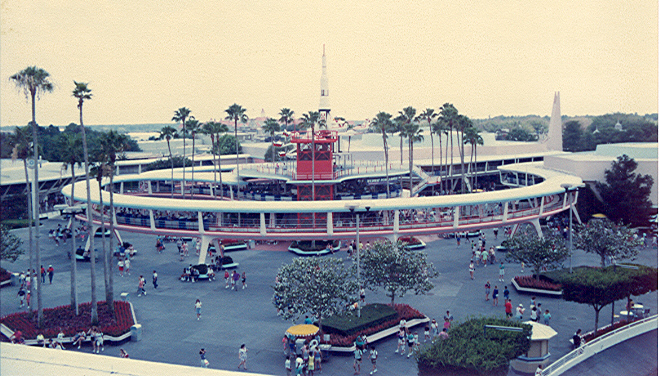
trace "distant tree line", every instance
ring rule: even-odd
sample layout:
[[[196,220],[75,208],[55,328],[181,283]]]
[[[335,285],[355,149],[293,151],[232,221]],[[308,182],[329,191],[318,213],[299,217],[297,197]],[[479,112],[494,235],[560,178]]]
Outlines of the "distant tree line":
[[[604,144],[631,142],[658,142],[658,135],[657,114],[654,121],[652,116],[643,116],[616,113],[595,117],[588,126],[584,127],[580,121],[574,120],[567,121],[563,126],[563,151],[578,152],[595,150],[597,145]]]

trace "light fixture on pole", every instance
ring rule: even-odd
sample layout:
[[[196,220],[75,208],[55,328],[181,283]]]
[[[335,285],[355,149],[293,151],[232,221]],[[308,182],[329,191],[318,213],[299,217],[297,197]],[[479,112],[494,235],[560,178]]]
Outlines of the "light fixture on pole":
[[[573,200],[574,199],[570,198],[569,205],[569,225],[568,242],[569,256],[570,254],[569,263],[569,273],[573,273],[572,266],[572,256],[573,252],[572,245],[572,218]],[[569,196],[569,192],[574,186],[570,184],[562,184],[561,187],[565,189],[566,198],[569,199],[568,194]]]
[[[360,226],[359,205],[355,204],[346,204],[346,208],[353,214],[354,212],[356,219],[356,233],[357,267],[357,280],[359,288],[361,288],[361,284],[360,253],[361,250],[360,245],[360,241],[359,234]],[[358,312],[357,316],[361,318],[361,307],[358,301]],[[367,212],[371,209],[368,205],[365,208]]]

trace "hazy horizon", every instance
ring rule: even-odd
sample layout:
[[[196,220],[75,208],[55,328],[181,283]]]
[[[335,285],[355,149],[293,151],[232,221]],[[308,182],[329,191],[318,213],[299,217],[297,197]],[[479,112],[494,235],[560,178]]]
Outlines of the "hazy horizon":
[[[62,125],[80,122],[76,100],[71,95],[74,80],[88,82],[94,98],[84,104],[84,122],[91,125],[169,124],[176,108],[188,107],[199,121],[224,118],[224,110],[234,103],[242,105],[251,119],[264,114],[275,118],[282,107],[294,109],[296,117],[319,108],[322,45],[327,55],[331,115],[353,120],[373,118],[379,110],[395,114],[406,106],[437,109],[445,102],[453,103],[460,113],[476,119],[501,116],[550,115],[554,93],[560,91],[562,115],[591,116],[616,112],[645,114],[658,113],[658,1],[620,2],[583,1],[478,3],[423,1],[386,1],[375,3],[348,3],[332,0],[324,1],[267,3],[204,2],[144,1],[85,2],[75,1],[3,1],[0,46],[0,126],[25,125],[31,120],[30,105],[8,77],[33,64],[49,72],[56,89],[43,95],[36,105],[37,123]]]

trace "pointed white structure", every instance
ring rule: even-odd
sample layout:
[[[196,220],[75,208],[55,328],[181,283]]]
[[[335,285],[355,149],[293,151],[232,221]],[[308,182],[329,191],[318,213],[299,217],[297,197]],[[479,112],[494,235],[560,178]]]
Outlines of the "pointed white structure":
[[[563,151],[562,127],[562,123],[560,105],[560,96],[559,91],[555,93],[549,128],[549,132],[548,137],[546,144],[547,149],[551,151]]]
[[[321,90],[319,110],[321,119],[327,122],[330,118],[330,113],[329,92],[328,85],[327,70],[325,50],[325,45],[323,45],[322,66],[322,73],[320,82]]]

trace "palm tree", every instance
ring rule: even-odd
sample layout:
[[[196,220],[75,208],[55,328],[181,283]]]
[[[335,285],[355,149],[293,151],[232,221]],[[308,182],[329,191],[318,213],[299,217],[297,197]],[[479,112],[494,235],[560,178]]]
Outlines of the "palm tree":
[[[217,188],[217,175],[215,159],[215,139],[217,131],[219,124],[212,120],[203,124],[201,130],[202,133],[210,137],[212,143],[211,148],[211,152],[213,159],[213,163],[214,183]]]
[[[60,146],[65,169],[70,167],[72,176],[71,181],[71,198],[69,203],[70,207],[74,205],[74,191],[76,181],[75,170],[76,165],[81,166],[82,162],[82,139],[78,133],[65,133],[63,138],[60,139]],[[77,295],[77,277],[76,246],[75,221],[75,216],[73,216],[71,221],[72,227],[72,235],[71,266],[71,307],[77,316],[79,313]]]
[[[483,145],[483,141],[484,142],[479,130],[475,127],[472,126],[465,129],[464,138],[464,143],[469,143],[471,146],[470,164],[472,164],[472,159],[474,155],[474,160],[473,177],[471,183],[471,188],[476,190],[477,172],[476,168],[477,164],[477,145]]]
[[[166,139],[170,158],[171,166],[171,196],[173,199],[174,191],[174,185],[175,187],[173,176],[174,162],[171,149],[170,141],[177,133],[176,128],[169,126],[164,126],[161,130],[159,136],[159,140]]]
[[[95,268],[96,266],[94,250],[94,237],[92,225],[92,205],[91,207],[89,156],[86,134],[83,122],[83,105],[85,100],[91,100],[92,96],[91,91],[87,86],[89,84],[74,81],[75,87],[72,95],[78,99],[78,107],[80,114],[80,124],[82,135],[83,144],[86,181],[87,199],[87,205],[86,214],[88,222],[88,235],[90,243],[89,250],[91,254],[90,261],[91,291],[91,324],[94,325],[98,324],[98,312],[96,292],[96,273]]]
[[[16,127],[10,141],[13,146],[12,157],[12,162],[18,158],[22,159],[23,163],[26,183],[27,214],[29,226],[29,244],[28,248],[29,266],[29,271],[33,270],[32,255],[33,247],[32,240],[33,242],[32,230],[33,224],[30,182],[28,171],[27,162],[30,156],[32,140],[32,136],[30,126],[23,127]],[[28,301],[28,311],[32,312],[32,303]],[[30,271],[31,278],[35,278],[34,277]]]
[[[103,264],[104,283],[106,296],[108,294],[110,282],[109,281],[109,275],[110,273],[108,265],[106,242],[105,232],[106,232],[105,222],[106,218],[102,190],[102,181],[104,177],[108,175],[107,165],[105,162],[105,158],[104,151],[101,144],[97,144],[98,149],[93,151],[93,159],[95,162],[94,166],[90,169],[90,174],[95,177],[98,185],[99,193],[99,204],[98,209],[100,216],[101,226],[100,226],[102,242],[102,253],[101,253]],[[91,255],[91,259],[96,258],[96,253],[94,249]],[[87,211],[91,215],[91,209]],[[106,302],[110,307],[110,304],[107,300]]]
[[[262,127],[263,131],[269,134],[270,134],[271,140],[272,159],[270,160],[275,163],[275,154],[276,148],[273,143],[274,141],[274,137],[275,133],[280,131],[280,125],[275,119],[271,118],[267,118],[263,126]]]
[[[442,182],[443,161],[442,152],[442,135],[446,133],[446,129],[444,123],[440,120],[439,120],[434,123],[433,122],[432,129],[431,138],[433,137],[433,133],[437,134],[439,139],[440,164],[440,168],[441,184]],[[442,185],[441,188],[442,190]]]
[[[319,124],[320,114],[318,111],[310,111],[306,114],[302,115],[300,127],[304,129],[311,128],[311,134],[312,148],[311,152],[312,158],[312,200],[315,200],[315,127],[318,122]]]
[[[445,103],[440,109],[440,115],[439,119],[442,123],[448,132],[448,136],[450,140],[447,146],[451,151],[451,156],[448,162],[448,177],[449,175],[447,191],[451,191],[451,183],[453,180],[453,130],[456,125],[458,116],[458,112],[454,106],[449,103]],[[446,153],[446,159],[448,156]]]
[[[428,108],[417,117],[417,121],[421,121],[426,120],[428,123],[430,133],[432,158],[431,173],[434,176],[434,150],[433,133],[432,120],[439,115],[431,108]]]
[[[239,147],[237,133],[237,124],[239,120],[243,123],[246,123],[248,119],[247,115],[245,113],[246,109],[239,105],[235,103],[225,110],[226,114],[227,112],[226,120],[234,121],[235,127],[235,136],[236,158],[237,187],[237,197],[240,190],[240,184],[239,157]]]
[[[405,123],[403,130],[403,135],[408,139],[409,155],[409,171],[410,197],[412,197],[413,181],[413,155],[413,144],[417,142],[421,142],[424,138],[422,134],[423,130],[422,130],[417,122]]]
[[[123,154],[128,147],[129,136],[111,130],[101,136],[101,146],[104,151],[105,161],[107,167],[106,174],[110,179],[109,185],[110,189],[110,217],[109,219],[111,236],[110,239],[110,253],[111,255],[113,251],[115,215],[114,204],[114,175],[116,171],[116,164],[117,156]],[[108,283],[106,287],[106,302],[114,302],[114,291],[112,267],[111,263],[107,263],[109,272],[108,279]],[[108,306],[113,317],[115,313],[114,308],[114,304],[109,304]],[[105,254],[106,259],[110,256]]]
[[[50,74],[43,69],[32,66],[26,68],[10,77],[17,89],[22,90],[26,98],[30,97],[31,101],[32,119],[31,123],[32,127],[33,153],[35,165],[34,172],[34,177],[35,185],[33,189],[36,193],[34,209],[34,216],[36,229],[35,234],[36,261],[37,265],[41,265],[41,256],[39,246],[39,191],[39,181],[38,174],[39,170],[38,157],[38,126],[36,120],[36,104],[35,99],[39,99],[40,95],[47,92],[52,92],[54,88],[53,83],[49,80]],[[38,326],[40,329],[43,325],[42,289],[39,282],[39,278],[36,278],[36,283],[38,315]]]
[[[186,156],[186,138],[187,134],[186,127],[186,119],[190,117],[191,118],[195,118],[190,115],[191,111],[186,107],[182,107],[175,111],[175,115],[173,116],[172,121],[179,122],[179,120],[182,124],[183,144],[183,166],[182,189],[182,197],[185,198],[185,178]]]
[[[410,106],[409,106],[400,111],[399,110],[399,115],[395,119],[398,123],[399,127],[400,147],[401,160],[400,163],[403,164],[402,154],[403,142],[403,138],[406,137],[404,128],[415,120],[416,109]]]
[[[279,114],[281,116],[279,120],[279,122],[284,122],[284,129],[288,131],[288,125],[289,123],[294,121],[294,111],[288,108],[282,108]],[[294,132],[295,130],[295,122],[294,124]]]
[[[457,136],[457,143],[459,147],[459,152],[461,160],[461,193],[465,193],[465,177],[466,171],[464,157],[464,144],[465,146],[464,137],[464,133],[466,129],[472,126],[472,122],[467,116],[463,115],[458,115],[458,120],[455,127]]]
[[[384,112],[379,112],[373,120],[371,126],[380,132],[382,136],[384,152],[386,172],[387,198],[391,197],[390,196],[389,171],[389,157],[387,141],[387,132],[395,126],[392,120],[391,121],[392,115]]]
[[[191,178],[193,186],[191,189],[191,199],[194,195],[194,187],[195,183],[194,179],[195,151],[195,141],[196,133],[201,129],[201,125],[198,120],[191,117],[186,123],[187,130],[191,133],[193,143],[192,148],[192,164],[191,171],[192,169]],[[184,140],[185,143],[185,137]]]

